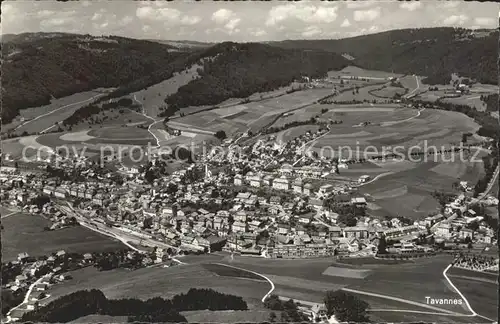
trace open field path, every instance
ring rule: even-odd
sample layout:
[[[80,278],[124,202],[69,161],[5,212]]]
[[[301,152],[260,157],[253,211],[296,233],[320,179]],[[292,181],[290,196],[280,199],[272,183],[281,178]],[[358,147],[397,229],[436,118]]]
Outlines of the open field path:
[[[19,213],[20,212],[15,211],[8,214],[4,215],[1,216],[1,219],[3,219]]]
[[[138,100],[135,94],[134,93],[133,99],[140,104],[142,108],[142,112],[141,115],[148,119],[152,120],[152,122],[148,127],[148,132],[153,136],[156,141],[156,147],[159,147],[160,145],[160,139],[151,131],[151,127],[155,124],[161,121],[162,120],[158,120],[146,114],[144,106],[141,101]]]
[[[17,126],[14,130],[16,130],[39,119],[52,114],[65,108],[75,105],[87,102],[104,95],[105,94],[101,93],[88,99],[73,103],[60,107],[54,110],[44,114],[38,116],[21,124]]]

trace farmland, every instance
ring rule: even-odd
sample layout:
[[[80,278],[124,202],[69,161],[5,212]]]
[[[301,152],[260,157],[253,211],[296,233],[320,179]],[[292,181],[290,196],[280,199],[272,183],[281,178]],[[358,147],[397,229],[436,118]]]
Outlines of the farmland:
[[[164,101],[165,97],[176,92],[182,86],[193,80],[193,78],[198,77],[197,69],[203,66],[195,64],[193,66],[178,73],[174,73],[174,76],[159,83],[142,90],[132,93],[131,96],[136,98],[144,105],[146,114],[155,118],[161,112],[160,107],[164,107],[167,106]]]
[[[16,129],[16,133],[20,134],[25,131],[29,133],[34,133],[43,131],[73,114],[78,109],[88,104],[93,100],[105,95],[107,91],[112,89],[94,89],[96,90],[73,94],[73,95],[52,100],[51,104],[44,106],[20,110],[20,116],[18,117],[10,124],[2,125],[2,132],[4,132],[12,129]]]
[[[44,226],[50,226],[50,222],[40,216],[22,213],[2,219],[2,224],[5,228],[2,232],[2,250],[3,260],[8,261],[16,259],[19,253],[26,252],[30,255],[34,256],[47,255],[63,249],[67,252],[76,252],[83,253],[87,252],[115,250],[124,246],[119,242],[112,240],[105,236],[98,234],[79,226],[53,231],[44,231]]]
[[[218,276],[198,265],[182,265],[168,268],[157,267],[153,268],[147,268],[131,271],[120,269],[100,272],[92,267],[82,269],[71,272],[73,279],[60,285],[56,285],[50,290],[51,300],[74,291],[93,288],[100,289],[110,299],[124,298],[135,298],[146,299],[158,296],[165,298],[170,298],[178,294],[187,292],[191,288],[210,288],[220,292],[241,296],[248,304],[250,309],[261,309],[261,299],[270,289],[269,283],[231,277]]]

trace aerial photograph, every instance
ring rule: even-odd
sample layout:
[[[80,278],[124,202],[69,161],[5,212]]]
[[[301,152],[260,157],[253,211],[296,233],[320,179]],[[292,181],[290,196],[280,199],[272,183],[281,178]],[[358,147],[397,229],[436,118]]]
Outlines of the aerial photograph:
[[[499,287],[498,225],[499,215],[499,3],[466,1],[99,1],[6,1],[1,1],[1,165],[0,169],[1,259],[1,323],[16,323],[498,323]]]

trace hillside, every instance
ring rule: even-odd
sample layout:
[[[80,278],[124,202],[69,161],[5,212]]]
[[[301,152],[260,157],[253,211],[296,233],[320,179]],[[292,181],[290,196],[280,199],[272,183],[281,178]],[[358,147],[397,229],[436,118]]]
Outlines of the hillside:
[[[243,44],[227,42],[209,48],[198,54],[203,60],[203,68],[198,71],[199,77],[185,85],[179,88],[177,92],[167,97],[165,101],[170,111],[190,106],[214,105],[230,98],[245,98],[256,92],[266,92],[287,85],[303,76],[316,77],[326,76],[327,72],[331,70],[339,70],[349,65],[349,61],[338,54],[324,51],[305,51],[298,49],[287,50],[259,43],[247,43]]]
[[[172,73],[172,62],[187,55],[181,51],[169,52],[172,46],[161,44],[154,42],[116,37],[95,37],[87,35],[76,35],[59,33],[55,34],[35,33],[37,34],[4,35],[2,47],[2,101],[3,106],[2,117],[3,123],[8,123],[16,116],[21,109],[49,104],[52,97],[58,98],[80,92],[98,88],[122,87],[132,82],[148,85],[159,82],[169,77]]]
[[[270,43],[271,45],[283,48],[294,49],[300,48],[305,49],[323,50],[342,54],[353,58],[353,63],[368,69],[387,71],[406,74],[416,74],[429,77],[428,84],[448,82],[451,74],[456,73],[462,76],[473,78],[482,83],[497,84],[497,71],[498,31],[476,31],[454,28],[425,28],[423,29],[413,29],[395,30],[374,34],[336,40],[294,40]]]

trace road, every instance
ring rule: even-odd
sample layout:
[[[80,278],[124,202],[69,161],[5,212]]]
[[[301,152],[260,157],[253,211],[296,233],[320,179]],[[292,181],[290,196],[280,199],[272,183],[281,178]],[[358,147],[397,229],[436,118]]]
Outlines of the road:
[[[493,174],[492,178],[489,183],[487,189],[477,197],[477,201],[480,201],[486,197],[493,187],[497,181],[498,176],[500,171],[500,163],[495,170],[494,174]]]
[[[10,316],[11,312],[19,308],[25,304],[27,304],[29,301],[30,296],[34,288],[37,284],[41,283],[44,278],[43,276],[39,278],[36,281],[30,285],[23,301],[23,302],[16,306],[11,309],[7,314],[7,319],[6,323],[12,322]]]
[[[135,101],[141,105],[142,111],[141,115],[148,119],[152,120],[152,122],[148,127],[148,132],[155,138],[156,142],[156,147],[157,149],[160,145],[160,141],[156,135],[151,131],[151,127],[155,124],[161,121],[162,120],[157,120],[154,118],[146,114],[144,106],[141,101],[138,100],[135,94],[134,95],[133,97]]]
[[[417,86],[417,87],[409,93],[406,96],[405,94],[405,98],[407,98],[414,94],[418,89],[419,91],[420,85],[420,84],[417,76],[415,74],[414,76],[416,80]]]
[[[8,214],[4,215],[1,216],[1,220],[2,219],[9,217],[18,213],[20,212],[14,211],[16,212],[12,212]]]

